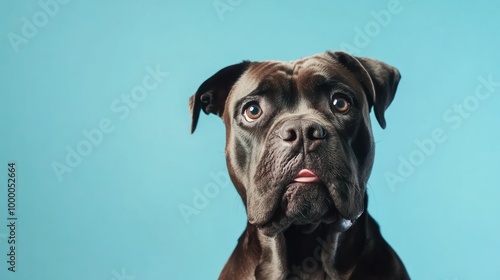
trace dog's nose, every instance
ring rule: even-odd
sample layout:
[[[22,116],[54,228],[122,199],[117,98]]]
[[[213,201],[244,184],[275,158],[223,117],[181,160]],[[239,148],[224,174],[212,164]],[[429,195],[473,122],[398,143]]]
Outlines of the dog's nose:
[[[297,149],[303,147],[308,151],[312,151],[316,149],[319,145],[326,137],[327,133],[325,128],[319,124],[313,121],[309,120],[292,120],[285,123],[281,128],[279,132],[279,136],[286,144],[291,144],[293,148]]]

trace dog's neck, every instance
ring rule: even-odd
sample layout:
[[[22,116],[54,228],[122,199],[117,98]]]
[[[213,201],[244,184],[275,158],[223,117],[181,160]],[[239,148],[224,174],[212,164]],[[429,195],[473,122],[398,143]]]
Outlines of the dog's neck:
[[[261,246],[260,260],[256,272],[257,279],[349,279],[357,261],[364,250],[367,237],[366,226],[368,215],[365,211],[347,231],[339,233],[331,226],[324,224],[320,224],[312,231],[304,226],[292,225],[285,231],[273,237],[269,237],[259,233],[259,242]]]

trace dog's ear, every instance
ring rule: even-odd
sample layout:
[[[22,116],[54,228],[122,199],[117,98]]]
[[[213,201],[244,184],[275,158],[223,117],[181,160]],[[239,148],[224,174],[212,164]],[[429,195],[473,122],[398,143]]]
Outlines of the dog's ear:
[[[367,58],[362,58],[358,57],[357,60],[361,63],[368,73],[373,83],[375,91],[375,99],[373,104],[375,115],[382,129],[386,127],[386,123],[384,115],[385,111],[389,106],[393,100],[401,77],[400,72],[394,67],[379,61]]]
[[[389,106],[394,98],[401,76],[398,70],[394,67],[382,62],[368,58],[358,57],[354,57],[344,52],[328,52],[349,69],[353,69],[353,71],[364,85],[370,96],[367,95],[370,108],[373,106],[376,118],[382,128],[386,128],[386,123],[384,115],[385,111]],[[369,79],[365,79],[366,75],[368,75]]]
[[[215,114],[219,116],[223,115],[226,99],[233,86],[239,78],[246,70],[251,62],[247,61],[243,61],[242,63],[231,65],[220,70],[201,84],[197,91],[189,100],[189,105],[192,119],[191,130],[191,134],[195,131],[201,109],[206,114]]]

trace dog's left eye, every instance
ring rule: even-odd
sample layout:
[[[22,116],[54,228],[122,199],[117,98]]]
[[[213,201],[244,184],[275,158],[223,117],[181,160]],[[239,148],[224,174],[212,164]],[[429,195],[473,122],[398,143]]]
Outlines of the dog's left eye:
[[[261,108],[258,105],[254,104],[249,106],[245,109],[243,114],[246,121],[251,122],[255,121],[256,120],[261,116],[263,112]]]
[[[342,97],[334,97],[332,103],[333,106],[335,110],[341,113],[345,113],[349,110],[351,105],[349,101],[346,98]]]

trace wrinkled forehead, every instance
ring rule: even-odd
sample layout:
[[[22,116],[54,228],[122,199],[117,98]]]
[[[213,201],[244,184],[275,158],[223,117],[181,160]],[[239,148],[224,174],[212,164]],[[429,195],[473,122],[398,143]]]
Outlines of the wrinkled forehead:
[[[287,92],[294,91],[300,94],[306,95],[313,92],[317,86],[322,84],[341,85],[349,88],[354,94],[363,94],[362,87],[354,75],[345,66],[338,62],[327,54],[319,54],[290,62],[282,61],[274,61],[252,62],[248,69],[234,86],[231,96],[232,99],[239,99],[257,90],[279,92]]]

